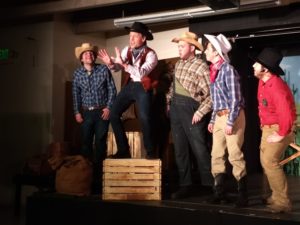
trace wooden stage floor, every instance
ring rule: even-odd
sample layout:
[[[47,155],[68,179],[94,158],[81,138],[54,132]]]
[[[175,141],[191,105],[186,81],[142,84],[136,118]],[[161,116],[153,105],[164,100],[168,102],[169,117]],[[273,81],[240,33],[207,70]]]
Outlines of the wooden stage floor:
[[[173,187],[167,182],[164,183],[163,190],[163,200],[159,201],[105,201],[101,200],[100,196],[94,195],[87,197],[79,197],[64,195],[53,193],[35,193],[27,198],[26,213],[26,225],[116,225],[151,225],[210,225],[239,224],[244,225],[249,224],[254,225],[296,224],[300,224],[300,177],[289,176],[288,179],[293,208],[293,212],[282,214],[273,214],[268,212],[262,204],[261,199],[262,195],[268,192],[268,190],[264,176],[261,173],[248,176],[249,207],[238,209],[234,208],[233,204],[219,205],[212,205],[207,203],[207,200],[212,197],[212,193],[207,190],[203,190],[199,187],[195,186],[194,195],[188,198],[179,200],[170,200],[169,196]],[[230,198],[234,199],[237,195],[235,191],[235,182],[229,179],[227,183]]]

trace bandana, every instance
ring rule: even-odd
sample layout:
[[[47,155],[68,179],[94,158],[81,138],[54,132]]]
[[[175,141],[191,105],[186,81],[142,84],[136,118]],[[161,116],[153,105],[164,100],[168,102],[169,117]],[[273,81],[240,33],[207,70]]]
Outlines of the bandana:
[[[141,46],[142,47],[132,49],[132,54],[135,60],[137,57],[140,53],[141,52],[142,52],[145,47],[145,45]]]
[[[220,67],[224,61],[225,60],[221,58],[220,60],[215,63],[210,65],[210,79],[211,83],[214,83],[217,77],[219,70]]]

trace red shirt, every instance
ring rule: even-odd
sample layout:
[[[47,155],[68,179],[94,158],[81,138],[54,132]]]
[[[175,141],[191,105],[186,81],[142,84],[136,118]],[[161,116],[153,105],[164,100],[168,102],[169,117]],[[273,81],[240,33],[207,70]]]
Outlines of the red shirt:
[[[258,106],[260,121],[261,125],[267,125],[278,124],[279,128],[278,135],[285,136],[291,132],[292,125],[296,119],[296,109],[294,99],[291,91],[287,84],[279,77],[274,74],[268,81],[264,82],[261,80],[259,80],[258,91],[257,95],[258,101]]]

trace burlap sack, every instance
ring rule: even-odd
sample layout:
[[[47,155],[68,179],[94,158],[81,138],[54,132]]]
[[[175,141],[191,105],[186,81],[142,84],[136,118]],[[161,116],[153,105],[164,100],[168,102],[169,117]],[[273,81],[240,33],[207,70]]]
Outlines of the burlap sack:
[[[90,195],[91,191],[92,175],[93,171],[91,162],[79,154],[74,156],[68,156],[64,158],[63,163],[60,168],[56,171],[55,188],[58,193],[69,194],[73,195],[82,196]]]

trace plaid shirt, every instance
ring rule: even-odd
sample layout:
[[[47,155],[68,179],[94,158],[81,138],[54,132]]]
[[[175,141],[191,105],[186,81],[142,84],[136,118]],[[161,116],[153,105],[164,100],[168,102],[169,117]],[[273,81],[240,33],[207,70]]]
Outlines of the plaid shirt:
[[[227,62],[223,62],[220,66],[218,74],[215,82],[211,83],[211,92],[213,104],[213,111],[210,123],[214,123],[217,111],[225,109],[229,109],[230,111],[228,118],[227,125],[232,126],[238,115],[241,108],[244,108],[244,99],[241,92],[240,82],[240,78],[238,72],[234,69],[232,65],[228,64]]]
[[[115,84],[110,71],[105,65],[99,64],[95,64],[89,76],[86,69],[82,66],[75,70],[73,77],[72,89],[73,97],[73,105],[74,113],[76,114],[80,112],[81,107],[85,107],[100,106],[111,108],[111,107],[116,96],[116,89]]]
[[[199,116],[203,116],[211,111],[212,105],[210,94],[210,90],[209,85],[210,85],[209,74],[209,70],[208,66],[204,61],[199,58],[195,57],[191,57],[186,60],[181,59],[176,63],[175,68],[175,77],[184,88],[184,89],[188,91],[191,97],[195,100],[200,103],[199,107],[196,112]],[[167,103],[170,104],[173,96],[174,90],[174,82],[170,87],[169,91],[167,95]]]

